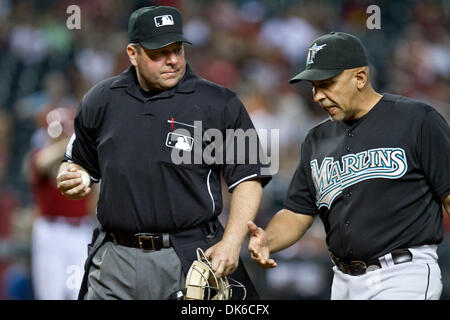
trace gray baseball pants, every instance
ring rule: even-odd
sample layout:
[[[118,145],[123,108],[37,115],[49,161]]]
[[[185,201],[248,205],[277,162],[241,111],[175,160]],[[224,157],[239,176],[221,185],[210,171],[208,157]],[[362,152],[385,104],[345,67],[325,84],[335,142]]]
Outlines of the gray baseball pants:
[[[185,277],[182,271],[181,262],[173,248],[164,248],[160,250],[152,252],[145,252],[141,249],[122,246],[110,241],[108,241],[101,246],[93,257],[88,276],[88,290],[83,299],[88,300],[164,300],[177,291],[184,288],[185,281]]]

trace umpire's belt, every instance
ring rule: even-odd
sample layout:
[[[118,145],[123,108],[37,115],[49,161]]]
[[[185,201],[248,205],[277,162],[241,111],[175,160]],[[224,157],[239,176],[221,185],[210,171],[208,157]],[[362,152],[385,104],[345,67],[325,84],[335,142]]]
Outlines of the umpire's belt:
[[[366,272],[371,271],[382,268],[379,259],[374,260],[365,262],[357,260],[349,263],[344,262],[338,258],[331,254],[331,258],[334,263],[338,269],[347,274],[354,276],[365,274]],[[412,261],[412,254],[410,250],[406,248],[396,249],[391,252],[393,264],[399,264]]]
[[[168,248],[171,246],[170,243],[169,234],[167,233],[158,234],[154,233],[143,233],[131,234],[114,232],[110,232],[107,236],[111,240],[120,245],[141,249],[141,250],[150,252],[159,250],[163,248]]]

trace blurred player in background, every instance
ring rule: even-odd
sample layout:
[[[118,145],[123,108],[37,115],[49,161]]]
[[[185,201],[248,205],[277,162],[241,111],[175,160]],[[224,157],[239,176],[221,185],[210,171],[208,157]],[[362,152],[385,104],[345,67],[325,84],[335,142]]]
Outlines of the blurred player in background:
[[[87,255],[86,247],[90,240],[92,229],[91,217],[89,216],[90,208],[90,197],[79,200],[71,200],[63,196],[56,187],[55,181],[58,168],[63,158],[68,141],[73,132],[73,124],[74,112],[68,108],[49,108],[38,117],[41,127],[40,131],[45,131],[46,140],[42,146],[34,148],[27,157],[28,178],[36,205],[36,216],[33,224],[32,239],[32,276],[35,298],[39,300],[76,300],[81,281],[83,265]]]

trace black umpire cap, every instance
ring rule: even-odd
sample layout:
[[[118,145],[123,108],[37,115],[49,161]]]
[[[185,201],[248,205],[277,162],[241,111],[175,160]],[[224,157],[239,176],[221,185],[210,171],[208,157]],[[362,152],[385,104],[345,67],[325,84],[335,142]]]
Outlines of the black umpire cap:
[[[350,34],[339,32],[331,32],[322,36],[313,41],[309,47],[308,52],[305,71],[304,70],[289,81],[289,83],[294,83],[303,80],[316,81],[325,80],[333,77],[345,70],[369,65],[365,49],[360,39]]]
[[[133,12],[130,17],[128,27],[128,37],[129,43],[139,43],[144,47],[150,50],[152,50],[160,48],[176,42],[185,42],[191,44],[183,35],[182,26],[182,18],[180,12],[175,8],[167,6],[152,6],[141,8]]]

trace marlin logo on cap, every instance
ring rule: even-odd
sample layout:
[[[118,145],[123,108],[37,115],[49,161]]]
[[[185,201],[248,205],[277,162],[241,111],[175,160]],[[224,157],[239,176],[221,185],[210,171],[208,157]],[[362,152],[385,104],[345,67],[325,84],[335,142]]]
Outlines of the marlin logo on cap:
[[[154,17],[154,19],[156,27],[158,27],[170,25],[174,25],[174,20],[172,16],[173,15],[161,15],[163,16],[158,16]]]
[[[318,46],[317,43],[314,43],[312,47],[308,49],[307,63],[306,64],[308,65],[313,63],[314,61],[314,59],[318,51],[322,50],[326,45],[327,44],[325,44]]]

